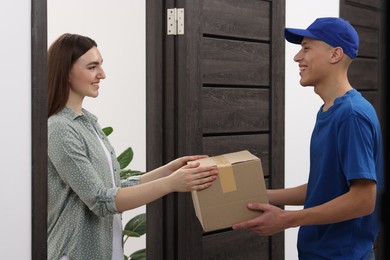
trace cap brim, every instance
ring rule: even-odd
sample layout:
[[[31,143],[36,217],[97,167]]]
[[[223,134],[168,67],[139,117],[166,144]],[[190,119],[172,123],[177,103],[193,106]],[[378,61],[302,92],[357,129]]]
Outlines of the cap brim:
[[[307,30],[302,29],[286,28],[285,29],[284,33],[285,35],[285,39],[289,42],[296,44],[301,44],[302,41],[304,37],[316,38],[314,35]]]

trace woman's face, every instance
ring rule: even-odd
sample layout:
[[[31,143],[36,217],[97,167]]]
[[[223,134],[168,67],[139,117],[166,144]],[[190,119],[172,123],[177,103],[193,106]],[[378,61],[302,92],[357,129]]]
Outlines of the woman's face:
[[[93,47],[83,55],[75,61],[70,71],[69,76],[70,90],[73,95],[83,98],[87,96],[90,97],[97,97],[99,93],[99,86],[100,80],[105,78],[106,76],[102,67],[103,60],[99,51],[96,47]]]

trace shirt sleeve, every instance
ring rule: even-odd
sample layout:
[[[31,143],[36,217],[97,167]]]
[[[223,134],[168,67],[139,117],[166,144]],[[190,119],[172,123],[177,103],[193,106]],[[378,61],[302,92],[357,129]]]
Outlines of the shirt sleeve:
[[[347,180],[358,179],[368,179],[376,181],[376,176],[374,152],[374,134],[372,125],[365,119],[356,115],[350,115],[343,123],[340,128],[338,137],[340,160],[345,175]]]
[[[138,175],[136,176],[131,176],[126,179],[121,181],[121,187],[126,187],[138,185],[140,184],[140,177],[142,177]]]
[[[119,188],[106,185],[101,176],[93,166],[87,154],[85,141],[77,131],[68,124],[60,122],[50,125],[48,133],[48,158],[53,164],[58,174],[62,180],[70,186],[70,187],[85,204],[92,211],[97,215],[102,216],[119,213],[116,208],[115,201],[116,194]]]

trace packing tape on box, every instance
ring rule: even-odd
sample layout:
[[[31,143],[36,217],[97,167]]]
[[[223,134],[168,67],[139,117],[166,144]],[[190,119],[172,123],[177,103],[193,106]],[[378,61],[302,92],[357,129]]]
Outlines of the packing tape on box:
[[[228,160],[223,156],[214,156],[216,157],[212,157],[212,158],[217,165],[218,171],[218,176],[219,176],[222,189],[223,193],[231,192],[237,190],[234,174],[232,166]]]

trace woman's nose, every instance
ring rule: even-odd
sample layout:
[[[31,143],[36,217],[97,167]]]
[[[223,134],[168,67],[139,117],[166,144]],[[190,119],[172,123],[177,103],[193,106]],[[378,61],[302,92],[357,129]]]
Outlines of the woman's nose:
[[[104,68],[100,68],[100,73],[99,71],[98,77],[101,79],[105,79],[106,77],[106,75],[103,69]]]

